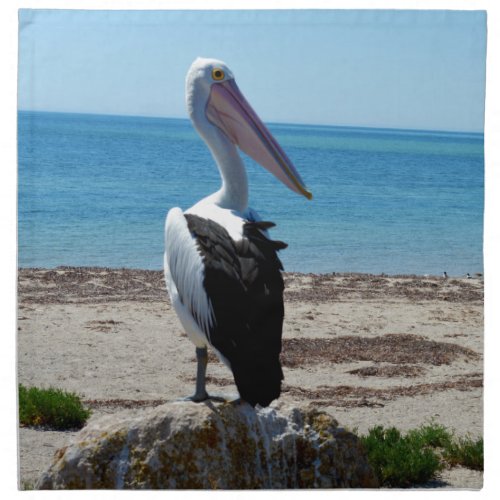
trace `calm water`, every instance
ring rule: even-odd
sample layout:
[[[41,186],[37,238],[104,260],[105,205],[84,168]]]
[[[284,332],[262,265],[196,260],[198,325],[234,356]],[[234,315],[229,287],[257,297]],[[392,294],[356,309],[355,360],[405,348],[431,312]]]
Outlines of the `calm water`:
[[[474,134],[337,127],[281,125],[269,127],[295,164],[314,195],[312,202],[293,193],[246,157],[249,172],[251,205],[265,218],[278,223],[271,236],[288,242],[290,247],[281,254],[286,270],[309,272],[347,272],[440,274],[445,270],[451,275],[482,272],[483,186],[483,134]],[[164,219],[168,209],[175,206],[187,208],[204,196],[220,188],[218,172],[207,149],[187,120],[50,113],[19,112],[19,263],[20,267],[97,266],[162,269]]]

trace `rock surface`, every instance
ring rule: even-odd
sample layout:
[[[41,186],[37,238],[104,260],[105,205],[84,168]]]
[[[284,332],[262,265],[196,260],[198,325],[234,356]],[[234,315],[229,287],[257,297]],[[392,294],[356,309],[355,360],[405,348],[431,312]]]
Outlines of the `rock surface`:
[[[106,416],[83,429],[69,445],[56,452],[53,463],[36,484],[38,489],[168,489],[335,488],[378,487],[358,438],[339,426],[333,418],[322,412],[292,408],[278,411],[269,408],[256,410],[245,404],[238,405],[205,403],[177,402],[146,410],[139,416]]]

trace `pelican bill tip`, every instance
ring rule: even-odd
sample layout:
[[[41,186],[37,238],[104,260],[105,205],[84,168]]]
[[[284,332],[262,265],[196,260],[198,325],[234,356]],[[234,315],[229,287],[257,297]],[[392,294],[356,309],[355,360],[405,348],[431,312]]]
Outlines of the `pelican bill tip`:
[[[313,195],[309,190],[305,189],[304,188],[303,194],[308,200],[312,200],[313,199]]]

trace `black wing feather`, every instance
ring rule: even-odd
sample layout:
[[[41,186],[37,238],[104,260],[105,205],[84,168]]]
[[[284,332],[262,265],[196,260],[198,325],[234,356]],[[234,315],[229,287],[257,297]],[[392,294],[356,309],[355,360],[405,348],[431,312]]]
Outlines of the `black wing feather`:
[[[253,405],[266,406],[279,397],[283,378],[280,362],[282,327],[284,315],[282,265],[276,253],[287,246],[284,242],[270,240],[262,231],[274,226],[272,222],[245,222],[243,229],[243,239],[237,242],[231,239],[227,231],[219,224],[192,214],[185,214],[189,229],[195,238],[205,266],[204,286],[210,298],[214,312],[215,322],[210,331],[210,343],[230,362],[236,385],[242,398]]]

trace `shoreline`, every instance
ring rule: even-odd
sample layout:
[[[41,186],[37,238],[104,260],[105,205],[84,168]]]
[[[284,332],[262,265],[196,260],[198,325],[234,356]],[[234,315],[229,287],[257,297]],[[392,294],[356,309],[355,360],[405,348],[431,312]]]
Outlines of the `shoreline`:
[[[403,431],[434,421],[454,430],[457,436],[481,437],[483,433],[483,312],[484,282],[482,277],[471,278],[371,275],[355,273],[315,274],[285,273],[285,296],[282,362],[285,378],[281,397],[271,405],[278,409],[283,405],[313,407],[331,414],[343,426],[364,433],[374,425],[394,426]],[[19,269],[18,274],[18,382],[26,386],[52,386],[80,394],[93,411],[92,419],[117,412],[141,412],[145,407],[176,399],[192,392],[195,379],[195,352],[169,303],[162,272],[130,269],[60,267],[53,269]],[[54,452],[76,434],[21,428],[19,441],[21,481],[34,481],[50,462]],[[237,395],[230,371],[211,354],[207,374],[208,390],[216,394]],[[436,488],[479,488],[482,484],[482,473],[461,468],[444,472]]]
[[[438,279],[442,278],[442,274],[422,273],[377,273],[354,271],[336,272],[338,271],[322,272],[313,272],[291,271],[284,270],[283,275],[312,276],[330,276],[347,277],[351,276],[370,277],[405,278],[421,278]],[[104,271],[111,272],[115,271],[155,273],[163,273],[163,269],[152,269],[136,267],[121,267],[99,266],[82,266],[61,265],[57,266],[17,266],[17,272],[38,271],[62,271],[75,270],[84,272],[89,271],[93,272]],[[485,273],[475,272],[470,279],[482,279]],[[459,279],[466,278],[466,275],[448,275],[448,279]]]
[[[334,273],[322,274],[283,272],[285,285],[284,300],[294,302],[303,300],[326,301],[341,301],[355,297],[359,299],[394,298],[410,298],[417,300],[484,301],[484,277],[464,278],[410,275],[396,275],[352,273]],[[72,267],[63,266],[56,268],[18,268],[18,288],[19,300],[39,300],[45,303],[58,302],[89,302],[110,300],[153,301],[168,301],[163,271],[123,268],[89,267]]]

